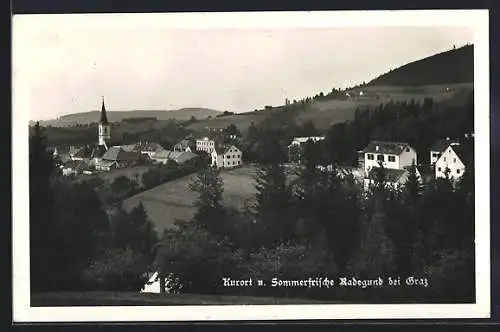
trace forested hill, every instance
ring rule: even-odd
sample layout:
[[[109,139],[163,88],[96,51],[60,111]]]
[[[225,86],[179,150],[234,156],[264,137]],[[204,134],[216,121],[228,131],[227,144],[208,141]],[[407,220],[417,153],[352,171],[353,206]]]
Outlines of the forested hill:
[[[461,83],[469,83],[474,81],[474,68],[473,45],[466,45],[466,46],[441,53],[407,64],[380,76],[368,83],[369,86],[411,86],[434,85]]]

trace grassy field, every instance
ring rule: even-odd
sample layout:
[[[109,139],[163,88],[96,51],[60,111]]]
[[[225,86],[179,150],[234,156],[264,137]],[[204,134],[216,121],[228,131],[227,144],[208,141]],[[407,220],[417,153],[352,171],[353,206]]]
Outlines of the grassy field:
[[[174,227],[174,222],[178,219],[190,219],[194,214],[196,209],[193,204],[197,198],[197,193],[190,190],[188,186],[194,174],[169,182],[138,194],[127,199],[123,203],[124,208],[128,210],[136,206],[142,202],[150,218],[160,233],[167,227]],[[231,170],[223,170],[221,174],[224,184],[223,200],[226,205],[241,208],[246,201],[253,199],[256,192],[254,186],[255,182],[254,178],[256,170],[253,166],[245,165],[243,167]]]
[[[216,295],[176,294],[148,294],[128,292],[105,292],[94,291],[90,292],[72,292],[50,293],[35,293],[31,295],[31,307],[56,306],[157,306],[180,305],[248,305],[296,304],[320,304],[329,302],[305,299],[296,299],[242,296]]]

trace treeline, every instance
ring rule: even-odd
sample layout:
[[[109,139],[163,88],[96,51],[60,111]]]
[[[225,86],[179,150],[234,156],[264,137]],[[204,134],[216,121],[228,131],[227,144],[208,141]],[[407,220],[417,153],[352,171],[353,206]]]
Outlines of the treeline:
[[[335,170],[329,173],[318,171],[314,149],[310,146],[306,151],[306,167],[292,183],[288,181],[280,161],[279,144],[273,144],[277,158],[271,158],[258,172],[255,203],[240,211],[225,207],[222,200],[223,182],[217,170],[207,168],[198,173],[190,187],[199,193],[198,210],[192,220],[178,221],[178,229],[166,230],[161,239],[156,263],[162,275],[176,281],[182,292],[191,293],[297,297],[349,302],[473,302],[475,285],[474,260],[474,195],[473,170],[469,169],[463,179],[454,187],[449,179],[439,179],[424,189],[419,185],[414,169],[406,186],[397,191],[385,186],[383,168],[367,195],[361,191],[352,176],[343,176]],[[392,287],[344,288],[270,287],[272,278],[287,280],[300,280],[318,277],[327,277],[338,281],[339,277],[365,279],[401,277],[402,287]],[[262,279],[268,287],[224,287],[222,277],[237,279]],[[404,284],[407,276],[427,280],[427,284],[411,285]]]
[[[111,138],[108,144],[111,145],[132,144],[141,141],[157,142],[161,144],[166,148],[171,148],[179,141],[192,132],[184,125],[178,121],[172,120],[167,122],[160,128],[152,128],[140,127],[141,123],[147,121],[142,118],[137,119],[133,118],[123,122],[135,125],[134,130],[128,130],[119,123],[115,123],[111,124]],[[45,127],[46,140],[49,145],[56,146],[84,145],[95,144],[97,140],[98,126],[97,122],[89,125],[84,125],[73,127]]]
[[[418,156],[418,163],[429,164],[429,151],[436,140],[448,137],[452,139],[463,139],[465,133],[472,133],[474,129],[474,104],[473,93],[469,93],[462,105],[453,105],[446,102],[437,103],[431,98],[425,98],[422,103],[414,100],[407,102],[392,101],[375,107],[356,108],[353,120],[332,125],[326,132],[320,132],[311,121],[299,125],[295,124],[292,119],[285,119],[280,116],[257,125],[251,124],[247,131],[243,144],[244,154],[247,161],[263,162],[262,157],[269,154],[266,150],[270,139],[278,141],[282,149],[286,149],[292,138],[302,136],[325,136],[323,151],[323,162],[328,164],[335,163],[353,166],[357,164],[357,151],[362,149],[372,140],[407,142],[416,149]]]
[[[32,292],[105,289],[138,291],[150,277],[146,273],[151,270],[156,254],[157,235],[152,224],[149,220],[142,204],[127,212],[120,208],[109,210],[96,191],[96,183],[87,182],[77,183],[60,176],[54,166],[52,156],[46,151],[46,141],[41,127],[35,125],[30,138],[30,207],[30,279]],[[120,178],[112,183],[110,190],[117,196],[134,189],[136,181]]]
[[[326,134],[326,142],[329,161],[342,163],[350,165],[356,165],[357,159],[357,151],[364,148],[371,140],[406,142],[416,149],[418,157],[418,162],[425,165],[429,163],[429,151],[436,140],[448,137],[452,139],[463,139],[465,134],[474,132],[474,104],[473,93],[470,93],[462,105],[450,105],[445,102],[435,103],[432,98],[425,98],[422,103],[412,100],[408,102],[391,102],[374,107],[369,107],[362,109],[356,109],[354,119],[350,121],[333,125]]]

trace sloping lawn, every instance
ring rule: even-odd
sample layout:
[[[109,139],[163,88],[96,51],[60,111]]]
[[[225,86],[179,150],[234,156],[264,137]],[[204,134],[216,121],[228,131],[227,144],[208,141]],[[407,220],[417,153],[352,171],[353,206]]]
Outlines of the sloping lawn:
[[[156,226],[159,232],[168,227],[173,227],[176,220],[179,219],[187,220],[193,217],[196,210],[194,204],[199,194],[189,189],[191,178],[196,175],[190,175],[171,181],[126,199],[123,203],[123,207],[128,211],[142,202],[147,212],[149,217]],[[224,184],[223,200],[226,205],[238,208],[243,207],[245,201],[254,199],[256,191],[254,175],[256,171],[255,167],[248,165],[243,166],[243,167],[231,170],[223,170],[221,174]]]

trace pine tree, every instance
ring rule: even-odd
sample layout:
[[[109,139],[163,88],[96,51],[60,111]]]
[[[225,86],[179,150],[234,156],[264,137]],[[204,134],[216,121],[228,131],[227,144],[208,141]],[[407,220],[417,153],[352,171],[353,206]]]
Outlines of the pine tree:
[[[257,203],[255,207],[256,215],[256,219],[263,232],[263,242],[268,245],[279,243],[291,239],[295,231],[295,220],[292,208],[290,190],[286,183],[286,177],[283,166],[277,163],[269,165],[264,165],[259,169],[256,180],[256,187],[257,191],[256,198]]]
[[[362,227],[359,245],[359,247],[353,254],[347,265],[347,271],[353,275],[360,278],[373,278],[387,275],[394,272],[395,267],[394,264],[394,249],[392,241],[387,235],[386,228],[387,218],[383,208],[383,203],[381,197],[374,197],[375,208],[371,219]]]
[[[156,255],[156,246],[158,242],[158,236],[155,229],[153,223],[149,219],[146,211],[141,201],[130,213],[131,223],[135,232],[134,242],[133,249],[145,257],[149,267],[153,262]]]
[[[214,235],[223,235],[226,224],[226,215],[225,210],[222,204],[223,184],[219,169],[209,167],[200,170],[192,180],[189,186],[191,190],[198,192],[199,196],[195,204],[198,209],[193,218],[193,222],[200,227],[210,232]]]

